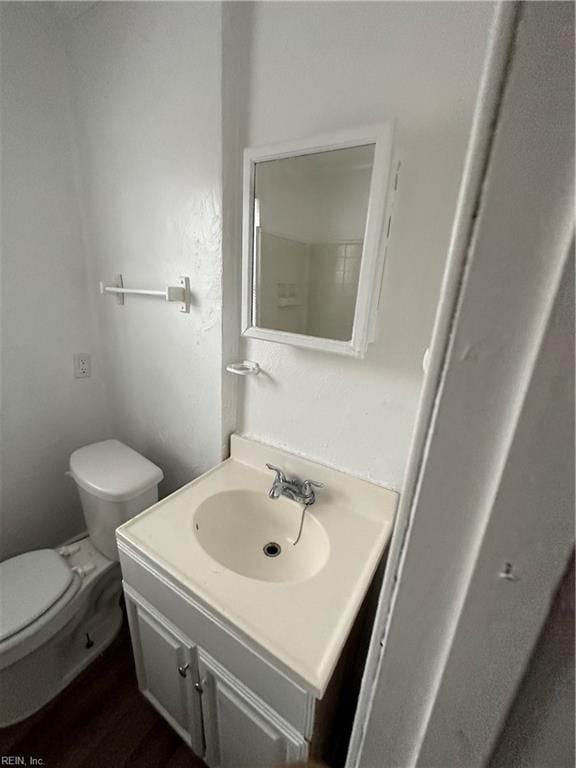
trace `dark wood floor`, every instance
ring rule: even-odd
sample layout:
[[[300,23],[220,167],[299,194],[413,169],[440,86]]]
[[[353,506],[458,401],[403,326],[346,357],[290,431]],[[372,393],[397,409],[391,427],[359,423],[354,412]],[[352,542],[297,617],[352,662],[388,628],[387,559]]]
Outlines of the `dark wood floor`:
[[[44,709],[24,722],[0,731],[0,757],[12,756],[25,758],[29,766],[31,757],[42,759],[45,768],[157,768],[205,768],[205,764],[193,754],[181,739],[138,692],[128,633],[124,625],[118,640],[62,693]]]

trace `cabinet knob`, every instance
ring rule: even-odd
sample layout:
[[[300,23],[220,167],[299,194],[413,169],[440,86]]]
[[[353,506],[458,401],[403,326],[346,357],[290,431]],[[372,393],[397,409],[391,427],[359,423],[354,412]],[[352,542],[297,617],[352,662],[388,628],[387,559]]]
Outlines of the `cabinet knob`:
[[[203,692],[203,688],[201,683],[199,682],[195,682],[194,685],[195,690],[200,694],[204,693]]]
[[[181,677],[185,678],[187,676],[187,672],[190,666],[188,663],[187,664],[178,666],[178,673],[179,673]]]

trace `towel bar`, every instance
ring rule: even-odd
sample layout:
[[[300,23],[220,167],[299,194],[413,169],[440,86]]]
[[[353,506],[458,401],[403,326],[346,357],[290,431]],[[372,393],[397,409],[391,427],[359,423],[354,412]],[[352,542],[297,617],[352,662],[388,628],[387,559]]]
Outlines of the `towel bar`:
[[[135,295],[157,296],[163,298],[169,302],[180,302],[180,312],[189,313],[190,309],[190,282],[188,277],[179,277],[179,286],[167,286],[165,290],[158,290],[127,288],[123,286],[123,276],[120,274],[114,276],[114,285],[105,285],[100,281],[100,294],[112,294],[116,295],[118,304],[124,304],[124,295],[128,294]]]

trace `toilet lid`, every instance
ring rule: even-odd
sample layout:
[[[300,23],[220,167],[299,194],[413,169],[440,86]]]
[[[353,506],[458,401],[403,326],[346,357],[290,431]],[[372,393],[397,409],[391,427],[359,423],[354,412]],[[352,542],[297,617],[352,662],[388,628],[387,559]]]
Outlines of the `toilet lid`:
[[[41,616],[66,592],[73,579],[73,573],[65,561],[55,550],[44,549],[25,553],[0,563],[0,642],[22,630]]]
[[[107,501],[120,502],[129,500],[158,485],[163,478],[163,471],[149,460],[118,440],[112,439],[85,446],[74,451],[70,458],[70,472],[78,485],[92,495]]]

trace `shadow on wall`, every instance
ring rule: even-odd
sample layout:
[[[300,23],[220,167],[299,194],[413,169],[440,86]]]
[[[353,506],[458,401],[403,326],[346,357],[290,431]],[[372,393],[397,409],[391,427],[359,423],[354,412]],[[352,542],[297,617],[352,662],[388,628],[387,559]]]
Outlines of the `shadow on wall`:
[[[242,208],[238,203],[242,198],[243,151],[248,142],[251,95],[250,62],[253,16],[252,3],[222,3],[222,204],[223,208],[222,233],[223,286],[222,343],[223,366],[240,357],[241,302],[240,297],[242,254]],[[241,384],[239,377],[224,373],[222,384],[222,429],[223,455],[227,456],[229,451],[228,442],[229,436],[237,427],[238,400]]]
[[[490,763],[490,768],[573,768],[575,761],[575,742],[574,733],[575,711],[575,664],[574,659],[575,637],[575,568],[574,555],[559,587],[548,617]]]

